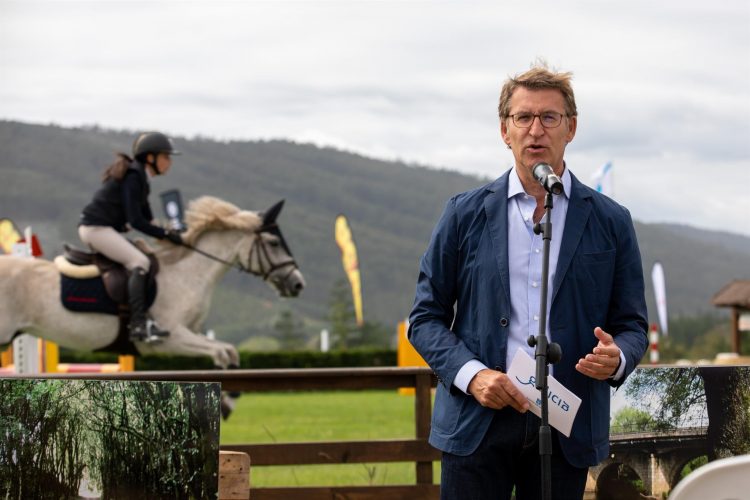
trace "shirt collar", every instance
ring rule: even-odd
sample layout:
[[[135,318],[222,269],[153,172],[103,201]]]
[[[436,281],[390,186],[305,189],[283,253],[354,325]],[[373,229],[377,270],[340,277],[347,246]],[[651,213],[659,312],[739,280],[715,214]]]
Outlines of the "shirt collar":
[[[514,166],[513,171],[509,177],[507,198],[510,199],[519,194],[526,194],[517,172],[517,167]],[[564,195],[568,200],[570,197],[571,186],[572,184],[571,175],[565,163],[565,168],[561,179],[564,189]]]

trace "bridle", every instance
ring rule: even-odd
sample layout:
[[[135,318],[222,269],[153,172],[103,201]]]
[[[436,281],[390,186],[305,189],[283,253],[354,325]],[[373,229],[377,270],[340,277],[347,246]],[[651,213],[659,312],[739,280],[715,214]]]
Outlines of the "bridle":
[[[283,276],[284,280],[298,268],[296,262],[281,235],[276,224],[266,225],[255,231],[256,237],[250,248],[248,256],[248,263],[251,267],[254,257],[258,264],[258,271],[253,271],[247,268],[246,272],[259,276],[266,282],[271,274],[278,269],[288,266],[290,266],[289,272]],[[270,253],[268,249],[268,244],[264,242],[261,236],[262,232],[267,232],[276,233],[279,238],[279,243],[286,252],[289,257],[276,263],[272,262]]]
[[[288,266],[290,266],[290,271],[282,278],[285,279],[295,271],[298,267],[288,248],[280,236],[281,243],[289,256],[287,259],[274,263],[271,258],[267,243],[261,238],[261,233],[274,229],[278,231],[277,226],[274,224],[261,227],[254,231],[255,238],[248,252],[248,267],[243,266],[240,261],[231,262],[204,251],[197,247],[183,242],[182,246],[208,258],[221,263],[225,265],[253,275],[261,277],[266,282],[271,274],[278,269]],[[251,269],[253,260],[257,261],[258,265],[256,270]]]

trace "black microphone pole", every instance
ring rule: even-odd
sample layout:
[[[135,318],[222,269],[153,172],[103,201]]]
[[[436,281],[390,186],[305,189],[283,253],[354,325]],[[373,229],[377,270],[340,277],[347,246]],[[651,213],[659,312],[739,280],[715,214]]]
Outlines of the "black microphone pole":
[[[546,333],[547,311],[547,303],[549,272],[550,243],[552,236],[551,211],[553,207],[553,195],[548,190],[545,197],[545,214],[541,222],[534,226],[534,234],[542,234],[543,245],[542,280],[540,303],[539,326],[538,336],[529,336],[528,343],[531,347],[535,347],[536,371],[536,388],[540,391],[541,407],[541,422],[539,430],[539,452],[541,460],[542,494],[542,500],[551,500],[551,460],[552,450],[551,429],[549,424],[548,405],[548,365],[558,362],[561,358],[562,354],[560,346],[555,343],[549,343]]]

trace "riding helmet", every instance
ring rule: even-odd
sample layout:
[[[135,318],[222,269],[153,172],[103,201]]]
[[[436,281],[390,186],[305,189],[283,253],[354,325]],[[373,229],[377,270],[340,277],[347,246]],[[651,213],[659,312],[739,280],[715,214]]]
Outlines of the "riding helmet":
[[[173,155],[178,155],[181,153],[175,149],[171,139],[164,134],[159,132],[147,132],[139,135],[134,142],[132,151],[133,157],[137,158],[141,155],[150,153],[155,154],[163,153]]]

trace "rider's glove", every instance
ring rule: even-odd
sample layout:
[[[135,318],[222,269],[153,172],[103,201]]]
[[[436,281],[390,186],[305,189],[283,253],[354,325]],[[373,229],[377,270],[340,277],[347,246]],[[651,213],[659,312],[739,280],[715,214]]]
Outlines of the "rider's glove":
[[[165,239],[169,240],[171,242],[176,245],[182,245],[183,241],[180,233],[176,230],[170,229],[165,232]]]

